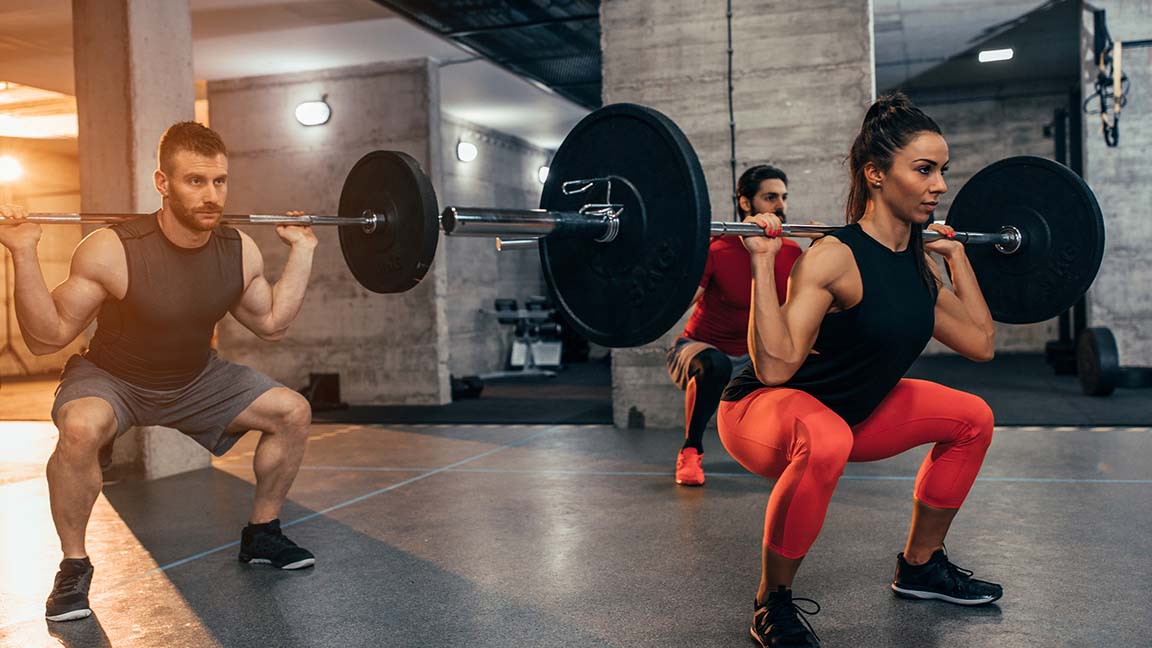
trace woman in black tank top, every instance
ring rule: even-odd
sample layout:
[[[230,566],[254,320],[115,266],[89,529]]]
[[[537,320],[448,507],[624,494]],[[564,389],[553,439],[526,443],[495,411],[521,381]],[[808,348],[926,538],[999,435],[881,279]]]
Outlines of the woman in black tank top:
[[[962,244],[946,239],[926,244],[921,236],[944,192],[949,150],[937,124],[901,94],[881,98],[870,108],[850,153],[851,185],[846,213],[849,225],[810,247],[793,268],[786,306],[779,305],[772,269],[780,239],[753,237],[743,239],[752,254],[753,294],[748,347],[754,363],[730,383],[718,413],[719,434],[728,452],[750,471],[777,480],[767,506],[761,580],[754,607],[752,634],[762,645],[820,645],[790,591],[800,563],[819,533],[832,493],[847,461],[876,461],[927,443],[935,444],[922,464],[915,485],[912,525],[904,552],[899,554],[892,588],[898,596],[971,605],[991,603],[1003,595],[999,585],[975,579],[949,561],[942,547],[949,527],[978,473],[993,431],[993,415],[981,398],[928,382],[902,378],[932,336],[972,360],[987,361],[994,353],[994,326]],[[944,286],[930,252],[941,255],[949,265],[952,287]],[[770,233],[779,231],[780,221],[763,214],[753,219]],[[932,224],[928,228],[951,235],[950,227]]]

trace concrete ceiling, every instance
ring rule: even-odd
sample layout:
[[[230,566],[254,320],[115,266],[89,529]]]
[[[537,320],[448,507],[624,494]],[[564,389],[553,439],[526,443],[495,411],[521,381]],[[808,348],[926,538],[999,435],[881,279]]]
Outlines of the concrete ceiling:
[[[371,0],[190,0],[192,12],[194,73],[197,80],[215,80],[320,69],[392,60],[427,57],[440,61],[442,110],[447,114],[523,138],[540,147],[554,149],[586,110],[538,85],[514,75],[407,22]],[[71,94],[74,90],[70,0],[3,0],[0,4],[0,80]]]
[[[966,50],[987,31],[1045,4],[1049,0],[873,0],[877,89],[881,91],[899,86],[904,80],[914,77],[944,62],[950,57]]]
[[[554,148],[586,110],[555,94],[475,56],[394,15],[373,0],[190,0],[194,35],[194,72],[199,81],[300,71],[425,56],[441,62],[441,96],[446,114],[515,135],[544,148]],[[891,88],[963,51],[986,30],[1041,6],[1046,0],[874,0],[878,89]],[[70,0],[1,0],[0,5],[0,80],[69,93],[73,91]]]

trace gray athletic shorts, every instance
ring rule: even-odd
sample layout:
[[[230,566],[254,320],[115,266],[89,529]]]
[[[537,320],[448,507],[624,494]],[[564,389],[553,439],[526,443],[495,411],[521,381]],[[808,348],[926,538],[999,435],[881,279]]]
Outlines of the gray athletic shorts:
[[[79,355],[72,356],[64,368],[52,410],[53,421],[57,420],[57,412],[65,403],[85,397],[101,398],[110,404],[117,419],[117,437],[133,426],[159,425],[179,430],[216,455],[221,456],[237,442],[245,432],[225,434],[228,425],[264,392],[283,385],[256,370],[222,359],[213,351],[206,367],[190,384],[176,390],[160,391],[141,388],[115,377]]]
[[[669,373],[674,383],[682,390],[685,390],[690,379],[689,372],[691,360],[698,354],[707,349],[717,349],[713,346],[703,342],[697,341],[685,336],[678,336],[667,352],[666,360]],[[750,355],[745,354],[738,356],[727,356],[732,363],[733,369],[731,376],[733,377],[750,364]]]

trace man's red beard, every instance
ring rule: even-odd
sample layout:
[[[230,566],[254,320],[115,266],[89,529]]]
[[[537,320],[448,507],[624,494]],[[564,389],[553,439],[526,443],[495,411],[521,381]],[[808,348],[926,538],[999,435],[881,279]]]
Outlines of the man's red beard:
[[[198,210],[189,211],[184,209],[173,201],[170,206],[172,211],[178,222],[193,230],[202,231],[210,231],[214,229],[218,223],[221,212],[219,209],[215,209],[204,207]],[[213,216],[212,220],[206,223],[203,219],[209,215]]]

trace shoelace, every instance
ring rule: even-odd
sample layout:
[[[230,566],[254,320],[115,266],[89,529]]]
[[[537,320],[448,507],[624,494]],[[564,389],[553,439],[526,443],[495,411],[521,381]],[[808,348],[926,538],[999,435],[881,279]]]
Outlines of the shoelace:
[[[76,591],[81,580],[86,572],[74,573],[59,572],[54,585],[54,591],[58,593],[70,593]]]
[[[945,571],[947,579],[953,592],[961,590],[967,581],[970,581],[975,572],[960,567],[948,560],[946,555],[941,567]]]
[[[819,642],[819,637],[805,616],[818,614],[821,609],[819,603],[811,599],[801,597],[799,598],[791,598],[789,603],[784,604],[780,603],[760,608],[767,611],[760,618],[758,625],[758,631],[763,632],[767,626],[771,625],[779,628],[785,632],[785,636],[795,634],[795,630],[807,629]],[[808,610],[796,604],[802,602],[810,603],[815,606],[815,610]]]
[[[274,545],[279,549],[290,547],[297,547],[296,543],[285,536],[278,530],[275,532],[266,532],[262,534],[264,542]]]

